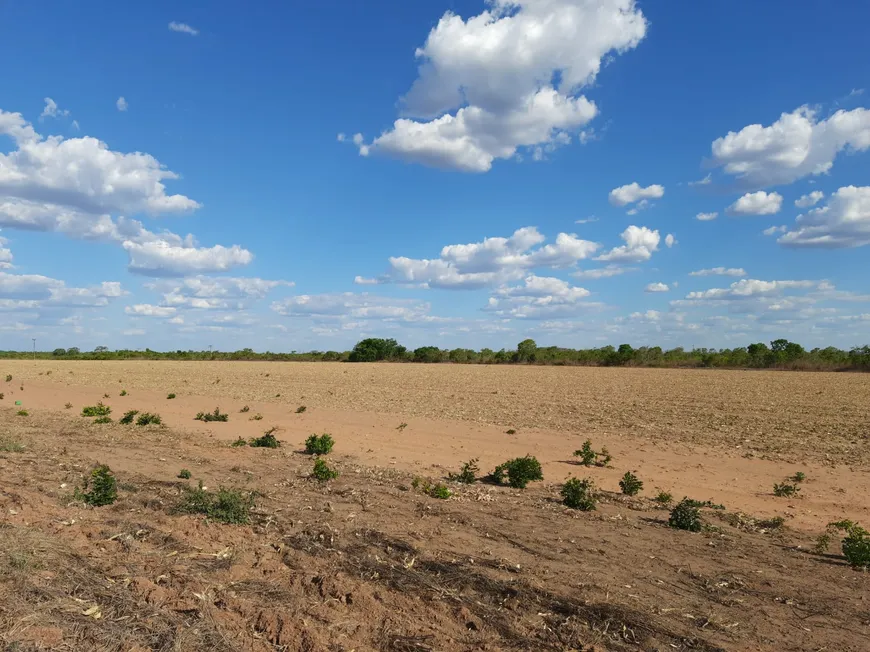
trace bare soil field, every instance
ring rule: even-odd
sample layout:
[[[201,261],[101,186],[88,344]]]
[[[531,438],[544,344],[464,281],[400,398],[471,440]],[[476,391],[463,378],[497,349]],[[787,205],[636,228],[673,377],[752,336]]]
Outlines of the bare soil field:
[[[272,363],[66,362],[1,361],[0,383],[0,643],[9,650],[398,650],[866,650],[870,634],[870,576],[846,565],[835,539],[828,554],[811,551],[827,522],[847,518],[870,524],[868,455],[870,375],[844,374],[562,368]],[[486,484],[449,484],[453,497],[440,501],[414,488],[414,477],[440,482],[474,456],[485,473],[502,461],[529,453],[541,460],[545,480],[520,490]],[[210,491],[222,486],[254,493],[250,524],[232,526],[176,510],[186,489],[201,481]],[[661,489],[726,506],[703,511],[707,529],[696,534],[667,528],[668,510],[650,499]],[[94,509],[73,498],[74,490],[97,463],[110,465],[120,485],[116,504]],[[328,460],[341,474],[324,485],[311,480],[312,459],[301,450],[312,432],[331,432],[337,443]],[[558,487],[568,476],[592,478],[602,493],[597,511],[583,513],[562,506]],[[588,438],[614,455],[610,468],[581,467],[571,455]],[[116,419],[130,409],[160,413],[164,426],[121,426]],[[797,497],[775,498],[771,486],[800,470],[808,476]],[[273,427],[281,448],[230,447],[238,437],[254,437]],[[629,469],[646,483],[640,497],[622,496],[616,482]],[[114,423],[98,424],[80,415],[83,405],[110,404]],[[217,406],[230,417],[226,423],[202,423],[192,418]],[[182,468],[191,470],[191,480],[177,478]]]

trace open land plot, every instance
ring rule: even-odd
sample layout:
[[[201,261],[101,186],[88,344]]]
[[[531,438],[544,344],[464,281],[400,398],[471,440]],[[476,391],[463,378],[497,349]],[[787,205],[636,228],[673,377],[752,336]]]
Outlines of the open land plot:
[[[3,559],[0,564],[0,641],[19,649],[434,650],[692,650],[863,650],[870,631],[868,576],[845,565],[836,540],[829,554],[811,553],[816,535],[833,519],[870,520],[868,461],[868,375],[566,368],[272,363],[64,362],[2,361],[0,365],[0,456]],[[448,484],[454,496],[439,501],[412,487],[414,476],[437,482],[475,456],[484,472],[506,459],[530,453],[541,459],[545,480],[522,491],[483,484]],[[186,487],[201,480],[209,490],[223,485],[257,493],[249,525],[227,525],[174,511]],[[702,510],[708,530],[694,534],[667,528],[668,511],[650,500],[657,488],[725,505],[725,510]],[[119,501],[110,507],[90,508],[68,498],[96,462],[110,465],[119,480]],[[308,479],[313,461],[300,450],[311,432],[331,432],[337,443],[328,460],[342,475],[325,486]],[[603,492],[598,510],[583,514],[560,505],[559,485],[567,476],[590,477]],[[612,451],[612,468],[582,468],[570,454],[587,439]],[[232,440],[256,436],[276,425],[280,449],[231,448]],[[164,426],[123,426],[116,419],[129,409],[160,413]],[[799,470],[807,474],[798,497],[776,498],[771,486]],[[639,498],[620,496],[617,481],[629,469],[647,483]],[[83,405],[110,404],[115,423],[99,424],[80,416]],[[229,421],[205,424],[192,418],[219,406]],[[176,478],[182,467],[191,470],[191,481]]]

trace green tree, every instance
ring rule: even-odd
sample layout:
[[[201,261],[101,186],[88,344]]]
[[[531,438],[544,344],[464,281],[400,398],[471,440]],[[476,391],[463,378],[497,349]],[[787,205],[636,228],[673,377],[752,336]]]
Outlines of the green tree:
[[[366,338],[355,345],[348,358],[350,362],[371,362],[387,360],[394,360],[403,357],[406,351],[406,347],[398,345],[395,339]]]
[[[523,363],[531,363],[536,361],[537,347],[536,342],[532,339],[525,339],[517,345],[517,361]]]

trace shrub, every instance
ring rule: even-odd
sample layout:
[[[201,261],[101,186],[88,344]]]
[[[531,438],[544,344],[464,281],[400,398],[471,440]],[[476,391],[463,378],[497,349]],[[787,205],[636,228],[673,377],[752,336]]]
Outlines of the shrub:
[[[506,476],[509,485],[514,488],[524,489],[530,481],[543,481],[542,469],[539,462],[534,456],[526,455],[525,457],[512,459],[496,467],[490,475],[489,480],[497,484],[503,484]]]
[[[516,434],[516,430],[514,429],[509,429],[505,431],[507,435],[512,435]]]
[[[253,415],[248,419],[258,421],[263,419],[263,417],[261,414],[257,413],[257,414]]]
[[[6,382],[11,382],[11,381],[13,377],[11,374],[7,374],[6,377]]]
[[[155,425],[161,425],[162,421],[161,417],[157,414],[149,413],[140,413],[136,421],[136,425],[140,426]]]
[[[95,406],[87,406],[82,409],[82,416],[89,417],[98,417],[107,416],[112,412],[111,407],[104,405],[101,401]]]
[[[220,413],[219,407],[216,407],[213,412],[209,413],[201,412],[196,415],[195,420],[199,420],[205,422],[228,422],[228,414],[224,413]]]
[[[0,438],[0,451],[5,452],[14,453],[18,453],[22,452],[26,449],[20,442],[13,440],[4,438]]]
[[[338,477],[339,475],[338,471],[331,469],[322,458],[315,459],[315,461],[312,473],[312,477],[321,483],[325,483]]]
[[[117,498],[117,484],[115,476],[107,465],[101,465],[94,468],[84,483],[83,491],[76,490],[76,497],[88,504],[96,507],[113,504]]]
[[[684,498],[683,502],[693,507],[701,508],[704,507],[719,510],[723,510],[725,509],[724,505],[712,503],[710,500],[700,501],[693,499],[688,498]]]
[[[73,404],[69,402],[68,401],[65,405],[65,409],[71,409],[73,406]]]
[[[25,409],[20,409],[22,410],[17,411],[17,416],[25,417],[29,416],[29,412]]]
[[[429,487],[426,493],[431,497],[444,500],[449,499],[452,495],[451,490],[446,486],[440,483],[434,485]]]
[[[106,399],[110,398],[110,395],[107,393],[105,393],[103,396],[103,398],[108,398]]]
[[[702,528],[699,509],[696,501],[685,498],[671,510],[668,523],[670,527],[693,532],[699,532]]]
[[[560,491],[563,500],[563,504],[570,508],[585,511],[591,511],[596,509],[596,499],[594,493],[594,485],[592,481],[588,479],[569,478],[563,485]]]
[[[305,412],[307,408],[303,405],[304,406],[300,406],[295,410],[296,414],[301,414]]]
[[[305,452],[309,454],[324,455],[329,453],[332,451],[334,444],[334,440],[329,433],[325,433],[319,436],[313,433],[305,442]]]
[[[459,473],[455,474],[451,473],[447,476],[449,480],[459,482],[465,484],[473,484],[476,480],[476,475],[480,470],[477,463],[480,459],[474,458],[463,464],[463,465]]]
[[[230,445],[232,446],[230,447],[243,447],[248,445],[247,441],[241,437],[240,437]]]
[[[654,499],[654,501],[662,505],[670,505],[673,500],[672,494],[659,489],[658,493]]]
[[[796,496],[800,489],[796,484],[791,484],[787,482],[774,484],[773,491],[774,495],[778,497],[792,497]]]
[[[94,421],[95,424],[102,424],[111,423],[112,421],[111,417],[107,416],[103,416],[96,418]]]
[[[260,437],[252,439],[249,446],[254,447],[279,448],[280,443],[273,434],[276,430],[276,428],[272,428],[265,433]]]
[[[806,476],[804,472],[799,471],[789,478],[793,483],[801,483],[806,480]]]
[[[636,496],[643,488],[643,482],[636,477],[632,472],[626,472],[620,481],[619,484],[622,493],[628,496]]]
[[[127,394],[128,394],[126,390],[122,390],[119,395],[122,397],[127,396]]]
[[[870,568],[870,533],[858,524],[848,519],[830,523],[827,527],[827,532],[818,538],[816,546],[816,551],[821,553],[827,550],[832,534],[843,530],[846,534],[841,543],[841,548],[844,556],[851,566],[855,568]]]
[[[595,451],[592,447],[590,440],[586,440],[581,448],[573,453],[574,456],[581,458],[581,464],[585,466],[594,466],[606,467],[612,459],[605,446],[600,452]]]
[[[0,393],[0,400],[3,400],[5,398],[5,394],[1,392]]]
[[[177,477],[181,479],[190,479],[192,476],[191,472],[187,469],[182,469],[179,473]]]
[[[404,422],[402,423],[400,423],[396,428],[397,431],[403,432],[405,428],[406,428],[408,424]]]
[[[250,407],[248,405],[244,405],[239,411],[241,413],[246,413],[250,411]]]
[[[207,491],[200,480],[198,487],[194,489],[187,487],[177,508],[180,512],[192,514],[202,514],[210,519],[229,524],[248,524],[250,519],[250,511],[254,505],[254,494],[244,494],[239,490],[220,487],[216,493]]]
[[[119,421],[120,424],[129,425],[133,423],[136,416],[140,412],[137,410],[131,410],[127,411]]]
[[[170,393],[167,395],[167,399],[174,399],[176,398],[176,394],[174,393]]]

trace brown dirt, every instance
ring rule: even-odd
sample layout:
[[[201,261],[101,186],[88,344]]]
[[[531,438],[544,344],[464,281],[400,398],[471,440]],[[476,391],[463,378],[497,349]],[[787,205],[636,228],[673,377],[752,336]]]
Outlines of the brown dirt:
[[[866,434],[867,414],[857,414],[866,375],[498,368],[495,373],[459,367],[172,363],[2,363],[14,375],[0,408],[0,641],[11,649],[94,650],[864,650],[870,633],[870,579],[833,555],[810,554],[815,533],[836,517],[870,522],[863,438],[809,435],[841,427]],[[497,462],[528,452],[540,456],[547,481],[523,491],[485,485],[455,486],[455,497],[441,502],[410,489],[413,475],[438,479],[474,455],[485,471]],[[184,483],[174,476],[186,467],[209,488],[229,485],[259,492],[251,526],[229,526],[174,512]],[[649,501],[612,494],[624,470],[636,470],[652,496],[654,487],[726,504],[727,514],[705,509],[705,519],[717,529],[695,535],[666,528],[667,513]],[[96,509],[68,500],[73,489],[95,462],[110,464],[122,485],[118,504]],[[338,443],[330,460],[343,474],[326,488],[308,480],[312,460],[296,451],[312,431],[331,431]],[[558,483],[568,475],[590,476],[606,491],[598,512],[579,514],[558,504]],[[97,425],[77,414],[108,392],[115,419],[128,409],[157,411],[169,427]],[[587,435],[614,453],[613,469],[588,469],[567,463]],[[799,434],[767,429],[778,417],[758,409],[748,385],[772,405],[798,410],[806,419]],[[715,387],[728,430],[705,429],[690,437],[687,414],[708,414]],[[281,449],[230,448],[227,441],[260,433],[277,424]],[[800,468],[809,478],[798,499],[774,498],[770,486]],[[566,417],[579,406],[609,392],[610,410],[597,411],[603,421]],[[193,414],[216,406],[231,415],[229,423],[194,423]],[[748,515],[786,517],[786,527],[770,530]],[[667,404],[695,385],[696,396],[689,404]],[[833,463],[849,449],[858,457],[851,468]],[[797,436],[808,442],[801,452],[787,450]],[[508,420],[491,404],[512,406]],[[667,418],[682,424],[668,437]],[[31,415],[16,417],[18,399]],[[621,422],[616,404],[634,416]],[[455,398],[440,396],[449,384]]]

